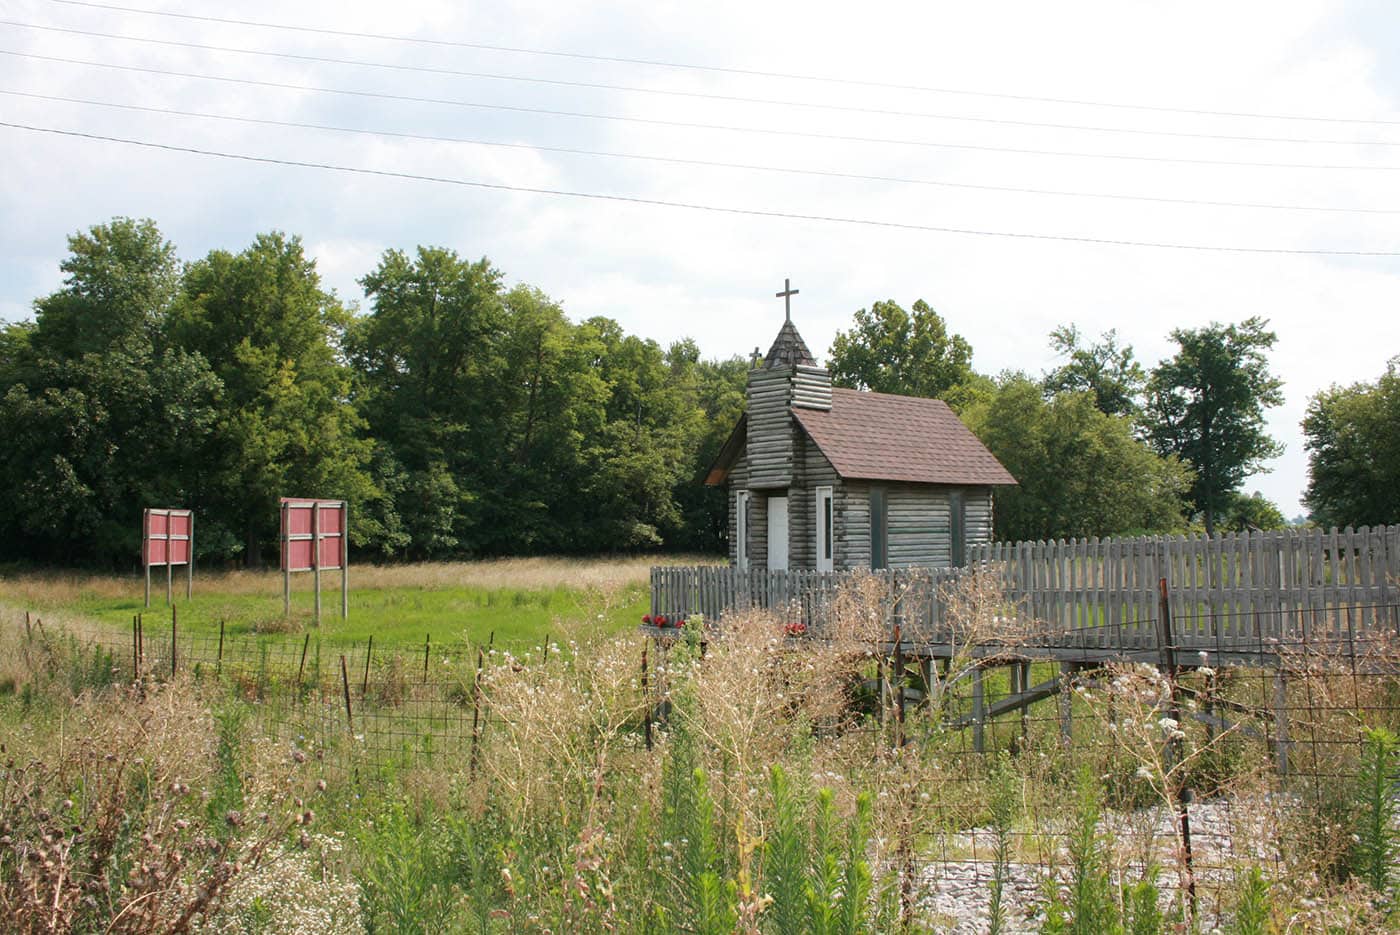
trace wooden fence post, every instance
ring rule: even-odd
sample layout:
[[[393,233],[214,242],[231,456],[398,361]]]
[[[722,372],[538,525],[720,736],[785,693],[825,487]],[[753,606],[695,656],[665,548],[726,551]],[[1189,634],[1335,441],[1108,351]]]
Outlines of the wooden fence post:
[[[223,650],[224,648],[225,620],[221,618],[219,628],[218,646],[216,664],[216,674],[221,676]]]
[[[171,643],[170,647],[171,661],[171,679],[175,677],[177,668],[176,664],[177,642],[177,607],[172,603],[171,606]]]
[[[430,649],[430,633],[425,636],[425,647],[423,673],[422,683],[426,684],[428,680]]]

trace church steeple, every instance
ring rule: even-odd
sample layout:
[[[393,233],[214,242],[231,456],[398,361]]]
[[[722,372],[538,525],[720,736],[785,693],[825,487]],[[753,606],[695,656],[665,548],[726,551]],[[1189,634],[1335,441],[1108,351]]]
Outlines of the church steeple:
[[[764,368],[770,369],[800,366],[813,367],[817,366],[816,361],[792,322],[789,318],[781,328],[763,363]]]
[[[775,297],[783,298],[785,302],[785,321],[763,363],[764,369],[787,368],[799,366],[816,367],[816,361],[792,322],[791,313],[791,297],[800,291],[791,287],[790,279],[785,279],[785,287],[783,291],[776,293]]]

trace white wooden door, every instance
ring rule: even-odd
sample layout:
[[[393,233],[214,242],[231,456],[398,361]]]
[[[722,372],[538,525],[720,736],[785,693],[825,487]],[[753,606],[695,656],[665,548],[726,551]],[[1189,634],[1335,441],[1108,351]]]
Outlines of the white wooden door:
[[[820,572],[831,572],[834,566],[833,541],[834,535],[834,517],[833,488],[829,486],[816,487],[815,496],[815,540],[816,570]]]
[[[789,554],[788,527],[788,497],[769,497],[767,499],[767,566],[769,571],[788,570]]]

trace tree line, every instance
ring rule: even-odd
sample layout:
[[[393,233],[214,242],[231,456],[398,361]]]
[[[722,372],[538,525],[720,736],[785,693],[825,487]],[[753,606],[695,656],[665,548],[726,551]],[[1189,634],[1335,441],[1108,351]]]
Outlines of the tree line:
[[[364,555],[408,558],[647,549],[716,550],[723,536],[723,494],[696,481],[743,410],[744,360],[703,360],[692,340],[661,347],[600,316],[574,324],[555,301],[530,286],[507,287],[500,269],[437,247],[387,252],[361,281],[370,307],[359,315],[325,289],[299,238],[265,233],[238,254],[221,250],[184,264],[153,222],[120,218],[70,237],[63,287],[34,303],[34,321],[8,325],[0,334],[0,552],[16,560],[134,562],[143,506],[186,506],[196,510],[199,557],[259,564],[275,555],[279,496],[344,497],[351,506],[351,544]]]
[[[890,300],[857,311],[852,328],[835,336],[830,364],[836,383],[856,388],[944,398],[1021,483],[996,495],[995,535],[1006,540],[1279,528],[1287,524],[1279,508],[1258,492],[1245,493],[1244,482],[1284,449],[1266,430],[1265,412],[1282,403],[1282,382],[1270,369],[1268,355],[1278,339],[1262,317],[1169,332],[1176,352],[1148,370],[1112,330],[1091,341],[1071,324],[1054,329],[1049,339],[1060,363],[1043,375],[1011,370],[991,377],[973,370],[971,346],[922,300],[907,310]],[[1309,457],[1310,482],[1304,497],[1312,521],[1328,526],[1400,524],[1400,362],[1399,357],[1376,382],[1333,387],[1313,396],[1303,426]]]
[[[725,494],[699,482],[744,408],[746,359],[704,359],[690,339],[663,347],[599,316],[574,323],[552,298],[526,285],[508,286],[501,269],[441,247],[388,251],[360,281],[369,307],[351,309],[324,288],[298,237],[268,232],[238,253],[218,249],[185,263],[152,221],[119,218],[70,236],[60,289],[34,301],[34,319],[0,331],[0,558],[119,565],[135,562],[141,508],[176,505],[196,509],[199,558],[258,565],[275,555],[278,496],[344,497],[351,505],[351,545],[365,557],[411,558],[656,549],[722,551],[725,533]],[[1272,504],[1240,493],[1241,482],[1279,449],[1263,430],[1263,411],[1281,398],[1265,357],[1275,338],[1261,320],[1172,333],[1180,351],[1148,373],[1112,332],[1091,343],[1070,325],[1050,336],[1064,363],[1050,373],[983,375],[972,370],[972,347],[921,301],[909,313],[891,301],[860,310],[830,348],[833,376],[841,385],[946,398],[1022,484],[998,495],[997,533],[1010,539],[1283,523]],[[1305,423],[1314,471],[1307,502],[1328,522],[1397,522],[1393,455],[1378,468],[1376,454],[1395,451],[1400,383],[1392,368],[1380,381],[1319,393]]]

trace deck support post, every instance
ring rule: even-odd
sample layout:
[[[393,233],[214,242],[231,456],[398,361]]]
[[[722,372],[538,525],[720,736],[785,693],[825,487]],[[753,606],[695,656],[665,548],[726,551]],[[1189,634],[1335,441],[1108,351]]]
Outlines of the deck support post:
[[[1015,670],[1018,674],[1016,690],[1023,694],[1029,691],[1031,686],[1031,663],[1027,661],[1016,664]],[[1020,712],[1020,734],[1023,748],[1028,739],[1029,723],[1028,719],[1029,703],[1021,705]]]
[[[1065,746],[1069,746],[1072,739],[1072,683],[1076,668],[1074,664],[1069,662],[1061,662],[1060,667],[1059,716],[1062,742]]]
[[[985,721],[986,715],[983,671],[980,665],[974,668],[972,673],[973,737],[974,752],[980,754],[985,752]]]

